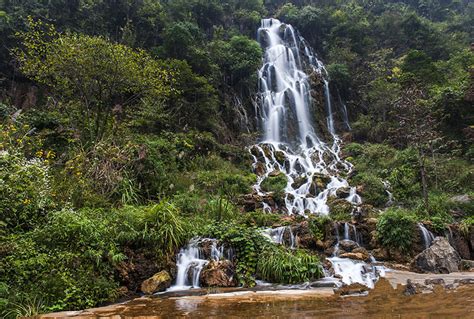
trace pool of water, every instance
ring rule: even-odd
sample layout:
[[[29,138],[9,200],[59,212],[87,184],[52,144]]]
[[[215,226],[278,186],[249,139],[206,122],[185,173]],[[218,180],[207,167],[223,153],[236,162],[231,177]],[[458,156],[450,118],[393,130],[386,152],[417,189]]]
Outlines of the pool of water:
[[[455,290],[435,289],[432,293],[407,296],[403,295],[403,288],[393,289],[388,280],[381,280],[369,294],[364,296],[339,296],[334,294],[330,288],[322,288],[311,290],[258,291],[243,291],[230,293],[210,294],[203,296],[165,297],[160,296],[140,298],[121,304],[78,312],[51,314],[45,317],[52,318],[60,318],[67,316],[82,318],[188,318],[474,318],[474,285],[462,286]]]

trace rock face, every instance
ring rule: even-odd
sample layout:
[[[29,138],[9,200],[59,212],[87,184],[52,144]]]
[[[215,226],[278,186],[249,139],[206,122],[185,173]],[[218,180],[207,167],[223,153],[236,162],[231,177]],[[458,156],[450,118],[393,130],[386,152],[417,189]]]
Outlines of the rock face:
[[[416,256],[413,262],[412,267],[416,270],[424,272],[441,273],[447,273],[459,271],[461,259],[459,255],[453,247],[449,243],[447,239],[443,237],[436,237],[433,242],[431,247],[425,250]]]
[[[146,294],[152,294],[156,292],[163,291],[171,286],[171,278],[170,274],[166,271],[160,271],[160,272],[156,274],[150,278],[144,281],[143,282],[141,286],[141,291]]]
[[[232,287],[236,286],[235,274],[235,270],[233,265],[231,261],[227,260],[214,261],[214,260],[208,263],[202,271],[200,275],[200,282],[202,286],[207,287]]]

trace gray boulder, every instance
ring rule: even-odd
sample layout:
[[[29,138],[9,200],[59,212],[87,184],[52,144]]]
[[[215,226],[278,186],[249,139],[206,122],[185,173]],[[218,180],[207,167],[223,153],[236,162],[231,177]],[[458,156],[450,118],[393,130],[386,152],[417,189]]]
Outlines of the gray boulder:
[[[436,237],[431,246],[416,256],[413,262],[412,266],[416,271],[435,273],[449,273],[459,271],[461,260],[461,258],[455,249],[450,245],[448,240],[444,237]]]

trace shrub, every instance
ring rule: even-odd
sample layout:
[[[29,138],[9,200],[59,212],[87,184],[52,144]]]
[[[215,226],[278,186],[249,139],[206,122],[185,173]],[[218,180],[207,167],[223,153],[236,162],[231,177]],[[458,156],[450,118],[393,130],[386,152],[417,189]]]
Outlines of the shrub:
[[[255,276],[257,264],[259,258],[259,254],[267,243],[267,240],[254,228],[250,228],[233,223],[227,223],[217,223],[209,224],[203,232],[202,235],[216,238],[231,246],[235,249],[237,261],[236,271],[240,284],[246,286],[255,286]]]
[[[413,240],[413,234],[415,234],[416,218],[412,212],[401,209],[390,209],[380,215],[376,228],[378,238],[385,247],[397,249],[404,252],[408,252]]]
[[[330,209],[329,216],[334,220],[344,220],[346,221],[351,219],[351,215],[353,208],[353,207],[349,202],[344,199],[333,199],[328,201],[328,205]]]
[[[363,190],[361,193],[364,203],[370,204],[374,206],[380,207],[385,205],[388,200],[388,196],[384,185],[382,179],[376,176],[369,173],[360,173],[355,176],[353,180],[354,182],[363,186]]]
[[[461,221],[460,225],[460,229],[463,235],[467,238],[468,238],[472,231],[472,229],[474,226],[474,217],[472,216]]]
[[[269,227],[278,222],[281,221],[281,215],[278,214],[268,213],[262,210],[260,210],[253,212],[249,212],[245,214],[242,215],[242,221],[245,225],[249,226],[264,227]]]
[[[290,251],[285,248],[269,242],[267,238],[262,235],[258,229],[232,223],[217,223],[209,225],[202,235],[208,236],[216,238],[233,247],[236,252],[237,265],[236,269],[240,283],[247,286],[254,286],[256,277],[266,280],[281,283],[299,283],[318,278],[321,276],[321,267],[317,257],[310,255],[303,251]]]
[[[115,219],[113,228],[116,233],[115,236],[120,244],[135,247],[149,247],[153,249],[158,253],[166,255],[174,253],[177,249],[183,245],[188,238],[193,237],[189,231],[190,227],[186,220],[180,214],[178,209],[170,202],[163,201],[156,205],[139,207],[127,206],[115,212],[113,218]]]
[[[0,151],[0,195],[0,211],[2,211],[2,216],[0,221],[6,224],[10,229],[23,230],[27,230],[42,222],[46,216],[47,210],[54,207],[53,195],[50,184],[49,167],[43,160],[39,158],[27,159],[22,155],[14,151]]]
[[[285,193],[285,189],[287,185],[287,179],[285,175],[281,173],[275,176],[270,176],[265,179],[261,184],[261,186],[262,190],[266,192],[270,192],[274,193],[275,198],[281,198],[283,197]]]
[[[325,216],[310,215],[309,218],[309,227],[315,238],[319,240],[324,240],[325,235],[325,231],[327,227],[328,224],[332,223],[331,217]]]
[[[257,276],[266,281],[277,283],[292,284],[305,282],[320,278],[322,275],[322,269],[318,257],[301,250],[292,251],[282,247],[275,247],[269,246],[272,248],[268,248],[261,254],[257,264]]]
[[[118,286],[113,277],[114,273],[113,263],[124,259],[115,244],[115,239],[105,220],[98,215],[83,211],[77,212],[69,210],[51,213],[44,227],[39,227],[32,231],[18,235],[12,235],[7,238],[2,249],[7,249],[7,253],[2,258],[0,265],[0,276],[12,289],[11,295],[17,298],[13,303],[35,300],[40,297],[44,306],[41,310],[54,311],[66,309],[80,309],[94,306],[101,302],[113,300]]]

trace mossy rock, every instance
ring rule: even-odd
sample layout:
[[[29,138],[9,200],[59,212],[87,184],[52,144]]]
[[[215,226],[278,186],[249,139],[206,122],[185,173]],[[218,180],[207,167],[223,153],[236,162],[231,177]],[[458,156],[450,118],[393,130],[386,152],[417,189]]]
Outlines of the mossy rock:
[[[277,161],[278,162],[283,165],[285,163],[286,157],[284,152],[282,151],[276,151],[274,154],[274,156]]]
[[[330,182],[331,180],[332,179],[328,176],[323,174],[319,174],[317,173],[313,175],[313,180],[312,187],[315,187],[320,190],[325,189]]]
[[[293,184],[292,182],[291,186],[296,189],[300,187],[307,182],[307,178],[305,176],[302,176],[295,178]]]
[[[287,185],[287,179],[285,175],[281,173],[277,174],[270,174],[261,184],[261,189],[266,192],[270,192],[273,193],[275,199],[284,197],[285,191],[285,189]]]
[[[327,205],[329,206],[329,213],[330,217],[334,220],[344,220],[346,221],[351,219],[351,214],[353,210],[353,206],[347,201],[344,199],[333,199],[328,201]]]

